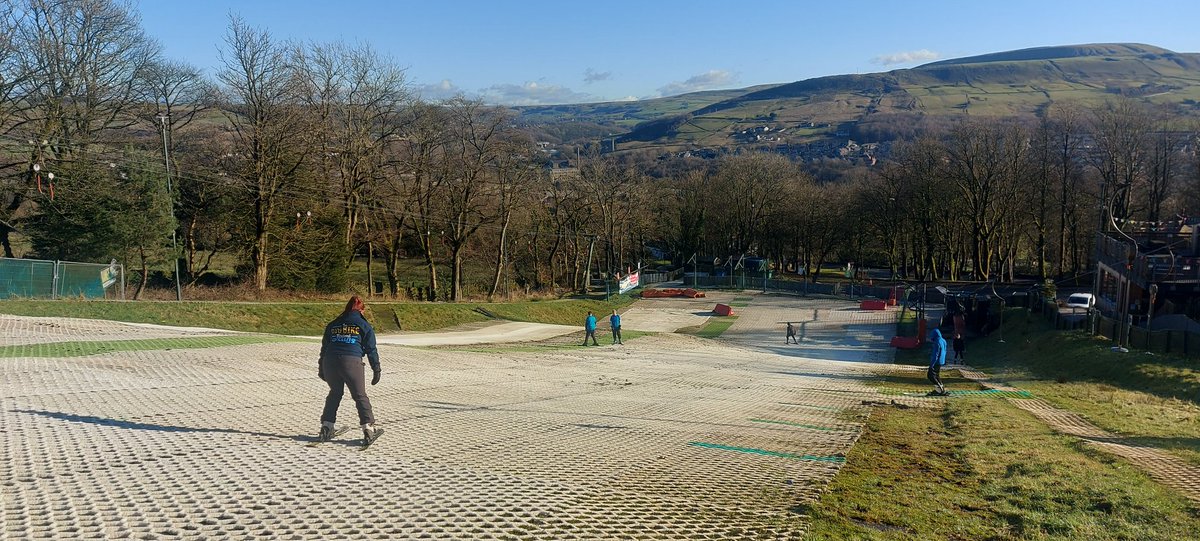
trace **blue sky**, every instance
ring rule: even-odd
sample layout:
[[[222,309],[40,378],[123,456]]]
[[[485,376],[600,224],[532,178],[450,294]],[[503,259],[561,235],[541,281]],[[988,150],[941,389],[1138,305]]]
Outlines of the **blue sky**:
[[[935,60],[1038,46],[1108,42],[1139,42],[1182,52],[1200,52],[1200,1],[1010,0],[1004,2],[963,0],[914,2],[861,0],[852,2],[751,0],[733,1],[687,0],[518,1],[296,0],[142,0],[136,6],[147,32],[162,43],[167,55],[214,73],[231,12],[280,39],[369,44],[407,68],[408,81],[427,99],[438,100],[459,92],[494,103],[521,105],[641,99],[694,91],[796,81],[817,76],[885,71]]]

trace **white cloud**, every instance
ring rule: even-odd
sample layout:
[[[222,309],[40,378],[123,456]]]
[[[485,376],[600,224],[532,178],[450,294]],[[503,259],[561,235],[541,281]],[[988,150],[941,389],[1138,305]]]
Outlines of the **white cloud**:
[[[711,70],[704,73],[693,76],[682,82],[672,82],[658,89],[661,96],[669,96],[676,95],[728,86],[736,82],[737,78],[732,73],[722,70]]]
[[[936,60],[941,58],[941,54],[936,52],[925,49],[920,50],[894,53],[877,56],[871,59],[871,63],[885,66],[889,66],[899,64],[906,64]]]
[[[590,67],[585,69],[584,76],[584,83],[589,84],[596,82],[609,80],[613,77],[611,72],[599,72]]]
[[[428,101],[439,101],[449,99],[461,94],[466,94],[463,90],[455,85],[448,79],[444,79],[438,83],[418,85],[416,89],[421,98]]]
[[[503,105],[551,105],[597,101],[596,97],[589,94],[578,92],[562,86],[542,84],[535,82],[527,82],[521,85],[515,84],[496,84],[481,90],[478,96],[488,103]]]
[[[624,97],[618,98],[612,101],[623,102],[629,102],[638,101],[641,99],[635,96],[629,95]]]

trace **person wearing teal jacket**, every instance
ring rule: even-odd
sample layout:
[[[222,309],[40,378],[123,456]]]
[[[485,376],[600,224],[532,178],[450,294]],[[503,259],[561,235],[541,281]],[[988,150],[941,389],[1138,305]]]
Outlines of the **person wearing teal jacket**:
[[[621,316],[614,309],[610,318],[610,323],[613,341],[614,344],[622,344],[621,333]]]
[[[589,311],[585,320],[585,337],[582,346],[586,346],[590,336],[593,344],[598,346],[598,342],[596,340],[595,334],[597,323],[597,319],[591,311]]]
[[[933,394],[942,395],[946,394],[944,387],[940,379],[940,371],[946,360],[946,349],[947,345],[939,330],[935,328],[929,334],[929,340],[931,348],[930,363],[927,373],[927,378],[937,387]]]

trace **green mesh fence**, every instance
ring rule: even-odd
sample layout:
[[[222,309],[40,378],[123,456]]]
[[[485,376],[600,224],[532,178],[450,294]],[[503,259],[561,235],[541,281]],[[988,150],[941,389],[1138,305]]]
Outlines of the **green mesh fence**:
[[[0,299],[16,297],[29,298],[124,298],[121,282],[123,270],[121,265],[21,259],[0,258]]]

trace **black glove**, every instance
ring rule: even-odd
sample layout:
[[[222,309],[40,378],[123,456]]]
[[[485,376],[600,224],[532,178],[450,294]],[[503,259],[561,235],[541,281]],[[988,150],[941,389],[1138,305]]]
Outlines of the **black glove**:
[[[371,385],[375,385],[380,382],[381,376],[381,369],[373,369],[373,376],[371,381]]]

